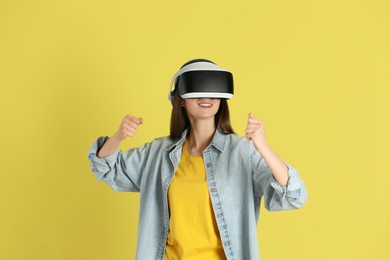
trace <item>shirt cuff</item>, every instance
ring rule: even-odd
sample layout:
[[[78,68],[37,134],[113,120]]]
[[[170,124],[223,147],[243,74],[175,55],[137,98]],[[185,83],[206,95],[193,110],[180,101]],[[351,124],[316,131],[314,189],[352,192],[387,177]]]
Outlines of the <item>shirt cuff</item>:
[[[294,199],[298,199],[300,196],[302,182],[300,178],[296,169],[292,167],[289,163],[285,162],[286,165],[288,169],[288,180],[287,185],[282,187],[276,180],[272,174],[271,185],[278,194],[282,195],[282,197],[284,200],[286,196],[289,198]]]
[[[105,157],[97,157],[97,155],[99,151],[104,144],[108,139],[109,137],[106,136],[102,136],[92,143],[91,147],[88,153],[88,157],[91,162],[90,166],[93,172],[97,173],[98,174],[104,174],[112,170],[115,164],[117,156],[120,151],[117,149],[112,155]]]

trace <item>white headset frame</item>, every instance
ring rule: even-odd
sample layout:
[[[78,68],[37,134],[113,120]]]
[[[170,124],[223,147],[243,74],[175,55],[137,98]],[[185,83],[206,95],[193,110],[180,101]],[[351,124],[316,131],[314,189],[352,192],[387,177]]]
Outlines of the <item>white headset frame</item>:
[[[221,71],[230,72],[229,70],[222,68],[217,65],[213,63],[201,61],[202,62],[195,62],[187,65],[174,74],[170,84],[170,91],[168,95],[168,99],[172,102],[173,102],[173,92],[172,88],[175,81],[179,76],[186,72],[191,71]],[[233,95],[229,93],[216,93],[210,92],[206,95],[211,98],[225,98],[229,99],[233,97]],[[188,93],[180,96],[184,99],[199,97],[200,93],[195,92],[193,93]]]

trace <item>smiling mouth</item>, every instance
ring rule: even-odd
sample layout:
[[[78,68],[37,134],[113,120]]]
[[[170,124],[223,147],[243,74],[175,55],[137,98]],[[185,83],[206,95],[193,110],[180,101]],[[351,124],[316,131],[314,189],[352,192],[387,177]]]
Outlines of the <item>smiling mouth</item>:
[[[212,104],[210,103],[199,103],[198,105],[201,107],[208,108],[212,107]]]

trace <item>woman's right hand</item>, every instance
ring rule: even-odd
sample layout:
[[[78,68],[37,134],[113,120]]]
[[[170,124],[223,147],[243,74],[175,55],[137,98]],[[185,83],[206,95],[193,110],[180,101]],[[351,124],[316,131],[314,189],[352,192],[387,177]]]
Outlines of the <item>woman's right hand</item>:
[[[132,137],[135,135],[136,131],[140,124],[143,124],[143,119],[127,114],[123,119],[117,131],[114,135],[113,138],[115,138],[121,141],[125,139],[127,136]]]
[[[97,157],[101,158],[102,157],[106,157],[112,155],[118,148],[120,144],[127,136],[132,137],[134,136],[139,125],[143,123],[143,119],[130,115],[126,115],[123,119],[118,129],[113,136],[106,141],[100,150],[97,155]]]

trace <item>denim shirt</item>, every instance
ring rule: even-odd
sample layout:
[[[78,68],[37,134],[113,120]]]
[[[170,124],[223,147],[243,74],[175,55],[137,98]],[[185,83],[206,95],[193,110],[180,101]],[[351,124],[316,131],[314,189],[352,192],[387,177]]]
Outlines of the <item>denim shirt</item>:
[[[257,234],[257,226],[260,210],[260,202],[263,197],[266,210],[273,211],[295,209],[302,207],[307,198],[307,190],[296,169],[286,162],[289,177],[287,186],[283,187],[277,183],[261,154],[255,150],[253,143],[245,138],[234,134],[224,134],[217,130],[210,145],[204,150],[203,155],[206,177],[213,209],[224,251],[228,260],[254,260],[260,258],[259,254]],[[100,159],[96,155],[108,137],[99,137],[92,145],[88,154],[91,164],[91,168],[97,179],[105,182],[113,189],[117,191],[140,192],[140,205],[136,259],[141,260],[162,260],[164,256],[169,226],[169,213],[167,195],[168,188],[174,176],[181,157],[182,147],[188,131],[184,131],[180,139],[174,142],[168,137],[158,138],[137,148],[133,148],[123,152],[118,149],[114,154]]]

